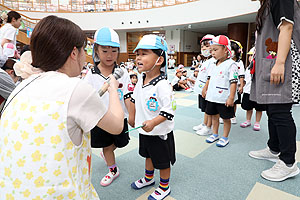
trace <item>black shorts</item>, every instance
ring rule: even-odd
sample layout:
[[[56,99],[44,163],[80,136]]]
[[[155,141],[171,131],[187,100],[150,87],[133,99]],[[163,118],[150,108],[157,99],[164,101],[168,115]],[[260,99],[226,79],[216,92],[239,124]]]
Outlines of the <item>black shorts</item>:
[[[127,119],[124,119],[124,127],[122,131],[119,135],[115,135],[111,134],[106,131],[102,129],[97,126],[91,130],[91,147],[96,148],[100,148],[107,147],[113,144],[117,147],[120,148],[125,147],[129,142],[129,134],[127,133],[125,133],[128,129]]]
[[[238,91],[237,93],[238,99],[233,103],[235,104],[241,104],[241,95]]]
[[[173,86],[173,90],[178,91],[182,90],[184,89],[177,84],[179,83],[177,83]]]
[[[244,93],[243,95],[241,107],[243,108],[241,109],[248,110],[252,110],[253,108],[257,111],[266,111],[266,105],[264,104],[258,104],[255,102],[250,100],[250,94]]]
[[[225,104],[216,103],[207,101],[206,114],[211,115],[215,115],[220,114],[220,117],[223,119],[229,119],[234,117],[234,107],[229,107],[225,106]]]
[[[160,136],[149,136],[147,135],[139,134],[139,154],[143,157],[147,158],[151,158],[153,165],[155,169],[165,169],[170,168],[170,162],[173,166],[176,160],[175,151],[175,144],[174,140],[173,131],[171,131],[171,132],[167,134],[167,139],[165,140],[161,139]]]
[[[199,110],[200,108],[202,112],[205,112],[206,110],[207,100],[206,102],[205,98],[201,97],[203,96],[199,94],[198,97],[198,104]]]

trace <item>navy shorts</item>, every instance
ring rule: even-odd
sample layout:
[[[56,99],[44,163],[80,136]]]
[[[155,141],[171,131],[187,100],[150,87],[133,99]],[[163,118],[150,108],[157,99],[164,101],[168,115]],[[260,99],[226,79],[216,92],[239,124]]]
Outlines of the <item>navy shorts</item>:
[[[266,105],[264,104],[258,104],[255,102],[250,100],[250,94],[244,93],[243,95],[241,107],[242,107],[242,109],[246,110],[250,110],[255,109],[257,111],[266,111]]]
[[[205,98],[201,97],[203,96],[199,94],[198,97],[198,105],[199,109],[203,112],[207,111],[206,110],[207,100],[206,102]]]
[[[171,131],[171,132],[167,134],[167,138],[168,139],[164,140],[159,136],[151,136],[147,135],[139,134],[139,154],[143,157],[147,158],[151,158],[153,165],[155,169],[165,169],[170,168],[170,162],[173,166],[176,160],[175,151],[175,144],[174,140],[173,131]]]
[[[206,114],[211,115],[215,115],[220,114],[220,117],[223,119],[229,119],[234,117],[234,107],[228,107],[223,104],[211,102],[208,101],[207,104],[206,110]]]
[[[100,148],[107,147],[113,144],[117,147],[120,148],[124,147],[128,144],[130,139],[129,136],[128,132],[126,133],[127,129],[128,131],[128,126],[127,119],[124,119],[124,127],[122,131],[119,135],[115,135],[111,134],[106,131],[102,129],[97,126],[91,130],[91,147],[96,148]]]

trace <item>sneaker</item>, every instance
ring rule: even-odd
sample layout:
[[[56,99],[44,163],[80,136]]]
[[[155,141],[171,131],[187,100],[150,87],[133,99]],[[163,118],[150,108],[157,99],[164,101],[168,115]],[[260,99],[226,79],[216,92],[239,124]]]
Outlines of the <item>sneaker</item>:
[[[138,189],[142,189],[144,187],[154,185],[155,183],[154,179],[151,180],[147,182],[144,177],[132,183],[131,186],[132,188],[138,190]]]
[[[221,124],[225,123],[224,122],[222,118],[219,118],[219,123]]]
[[[206,126],[206,125],[202,123],[203,124],[198,125],[193,127],[193,130],[197,131],[202,129],[202,128]]]
[[[196,134],[202,136],[211,135],[212,133],[212,129],[206,126],[196,132]]]
[[[161,200],[168,196],[171,192],[170,187],[165,191],[164,192],[161,188],[157,188],[152,194],[148,196],[148,200]]]
[[[260,123],[256,122],[254,125],[253,130],[256,131],[260,131]]]
[[[274,162],[277,162],[279,159],[279,154],[280,153],[276,154],[271,153],[270,149],[268,147],[266,148],[261,150],[255,151],[251,151],[249,152],[249,156],[253,158],[267,160]]]
[[[119,173],[119,169],[117,166],[117,170],[116,174],[113,174],[110,170],[109,173],[104,177],[103,177],[100,183],[101,185],[105,187],[106,186],[110,185],[114,179],[115,179],[119,176],[120,172]]]
[[[224,137],[220,138],[218,142],[216,144],[217,147],[224,147],[228,145],[229,141],[229,139]]]
[[[185,91],[188,92],[192,92],[194,91],[190,88],[186,88]]]
[[[214,134],[212,135],[206,139],[207,144],[208,143],[212,143],[218,140],[219,140],[219,136],[216,134]]]
[[[279,160],[278,160],[274,166],[270,169],[263,171],[261,174],[262,177],[270,181],[283,181],[287,179],[295,176],[299,174],[299,172],[300,172],[296,162],[290,167],[286,166],[286,165],[283,161]]]
[[[250,121],[246,121],[242,123],[241,122],[240,127],[245,128],[249,126],[251,126],[251,122]]]
[[[103,150],[102,152],[101,150],[100,155],[104,161],[107,166],[107,163],[105,157],[103,153]]]
[[[231,124],[236,124],[237,122],[236,117],[229,119],[231,120]]]

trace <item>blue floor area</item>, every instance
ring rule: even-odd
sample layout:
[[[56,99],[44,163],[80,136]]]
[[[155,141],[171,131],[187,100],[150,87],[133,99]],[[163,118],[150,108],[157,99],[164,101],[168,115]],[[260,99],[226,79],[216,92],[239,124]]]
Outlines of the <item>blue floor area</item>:
[[[165,199],[188,200],[246,200],[256,183],[260,183],[280,191],[296,197],[300,197],[300,175],[282,182],[271,182],[261,178],[260,173],[264,170],[272,167],[275,164],[269,161],[252,159],[248,155],[249,151],[265,148],[268,137],[267,118],[264,112],[261,122],[261,131],[253,131],[252,127],[242,128],[238,125],[245,121],[246,112],[239,107],[236,114],[237,118],[237,124],[233,125],[229,136],[230,142],[228,146],[224,148],[216,147],[215,143],[210,145],[203,151],[194,157],[185,156],[182,152],[177,151],[175,164],[172,168],[170,182],[171,196]],[[120,199],[133,200],[138,198],[145,194],[150,188],[145,188],[137,191],[131,188],[130,183],[144,176],[144,160],[138,153],[138,145],[136,148],[117,157],[116,161],[120,169],[120,175],[109,187],[102,187],[99,183],[102,178],[108,171],[104,161],[98,155],[93,155],[92,164],[93,168],[92,181],[95,188],[98,193],[101,200],[118,200]],[[176,145],[183,144],[188,148],[192,139],[200,142],[204,141],[206,137],[196,135],[192,127],[202,122],[203,115],[197,107],[197,94],[181,92],[188,95],[181,98],[185,100],[194,101],[194,104],[190,106],[177,105],[177,109],[175,119],[175,127],[174,132]],[[293,107],[293,115],[297,126],[298,134],[300,131],[300,107]],[[155,176],[155,189],[159,184],[159,173],[156,169]],[[135,131],[130,134],[132,141],[138,139],[138,133]],[[178,134],[186,134],[186,140]],[[222,134],[222,124],[219,130],[219,134]],[[189,150],[197,152],[198,147]],[[297,141],[300,141],[300,137],[297,133]],[[265,196],[264,200],[269,200],[268,196]],[[253,200],[259,200],[262,198],[256,198]],[[182,138],[177,141],[176,138]],[[286,200],[291,198],[284,199],[281,200]]]

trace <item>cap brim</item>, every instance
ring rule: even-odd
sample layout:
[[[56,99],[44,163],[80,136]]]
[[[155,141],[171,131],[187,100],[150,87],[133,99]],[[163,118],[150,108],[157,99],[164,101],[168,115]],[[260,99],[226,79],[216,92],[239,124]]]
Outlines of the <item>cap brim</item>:
[[[117,47],[121,47],[119,46],[121,45],[115,42],[95,42],[95,43],[100,45],[103,46]]]
[[[139,45],[134,49],[133,53],[134,53],[139,49],[160,49],[160,48],[150,45],[140,45],[139,47]]]

